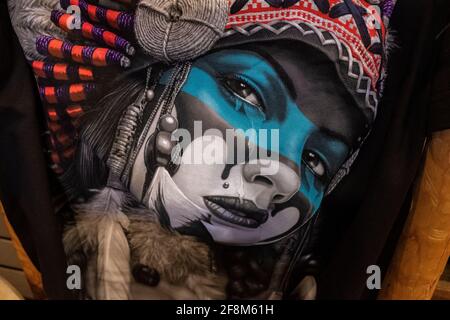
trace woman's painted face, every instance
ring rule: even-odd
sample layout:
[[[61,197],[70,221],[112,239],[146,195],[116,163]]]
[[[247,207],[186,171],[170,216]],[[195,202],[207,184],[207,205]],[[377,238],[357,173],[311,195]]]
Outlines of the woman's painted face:
[[[248,47],[217,51],[195,61],[189,76],[176,102],[176,109],[179,126],[191,134],[192,139],[184,147],[181,164],[175,174],[164,182],[169,194],[164,202],[165,211],[172,227],[176,229],[183,229],[200,222],[216,242],[238,245],[246,245],[272,242],[295,230],[306,222],[318,210],[329,182],[348,156],[364,127],[365,120],[353,105],[353,101],[340,82],[332,63],[318,52],[303,46],[288,46],[279,44],[260,45],[257,50]],[[229,143],[235,141],[236,136],[246,136],[246,151],[255,150],[261,151],[237,160],[230,161],[230,152],[243,152]],[[241,133],[230,139],[230,133],[235,129],[242,129]],[[266,161],[261,161],[261,154],[271,155]],[[223,161],[204,161],[212,156]],[[265,131],[268,139],[262,139]]]

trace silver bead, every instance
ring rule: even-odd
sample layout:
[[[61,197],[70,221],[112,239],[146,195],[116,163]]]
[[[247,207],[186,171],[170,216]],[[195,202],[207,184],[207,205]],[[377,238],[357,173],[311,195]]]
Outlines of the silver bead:
[[[171,132],[175,131],[178,127],[178,122],[176,118],[170,115],[166,115],[162,116],[159,122],[159,129],[163,131],[170,132]]]
[[[145,97],[146,101],[151,101],[153,100],[155,96],[155,92],[153,90],[149,89],[145,92]]]
[[[168,158],[157,156],[156,159],[157,164],[160,166],[166,167],[169,163],[169,162]]]
[[[161,154],[166,155],[171,155],[171,154],[173,147],[173,143],[171,140],[171,134],[168,132],[163,131],[158,133],[156,140],[156,148]]]
[[[223,184],[223,188],[225,189],[228,189],[230,185],[228,182],[226,182]]]

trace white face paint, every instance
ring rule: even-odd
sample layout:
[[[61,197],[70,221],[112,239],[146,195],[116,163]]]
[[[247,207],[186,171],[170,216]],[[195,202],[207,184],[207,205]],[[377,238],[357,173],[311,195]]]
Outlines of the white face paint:
[[[172,178],[164,168],[159,168],[148,191],[144,201],[151,209],[158,210],[154,204],[158,201],[163,205],[173,228],[185,226],[194,221],[201,221],[210,234],[214,241],[225,244],[244,245],[262,243],[269,239],[273,239],[288,232],[297,225],[302,217],[298,209],[294,207],[288,207],[272,216],[273,203],[285,202],[298,191],[300,182],[298,176],[292,169],[281,163],[277,163],[278,169],[274,175],[267,176],[263,180],[258,174],[258,161],[234,165],[226,179],[222,179],[222,174],[225,168],[226,158],[226,143],[221,136],[203,136],[192,141],[184,151],[180,167]],[[211,157],[215,158],[215,163],[211,163]],[[220,155],[223,161],[217,161]],[[195,162],[192,155],[196,155]],[[200,154],[202,159],[197,158]]]

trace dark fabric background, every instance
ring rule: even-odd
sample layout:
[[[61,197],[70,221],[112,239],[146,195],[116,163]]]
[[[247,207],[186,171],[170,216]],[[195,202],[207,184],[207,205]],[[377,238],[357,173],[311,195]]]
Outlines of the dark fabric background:
[[[450,127],[449,92],[449,32],[444,32],[435,40],[448,21],[450,7],[447,0],[399,0],[392,23],[399,48],[393,50],[384,100],[380,107],[378,121],[352,172],[324,204],[316,233],[319,240],[315,243],[322,267],[319,277],[319,299],[349,299],[374,298],[377,294],[366,290],[366,266],[378,263],[384,272],[387,267],[408,210],[410,201],[410,191],[421,164],[426,137],[429,132]],[[8,216],[30,256],[42,273],[46,292],[51,299],[72,298],[65,288],[65,264],[61,238],[61,229],[52,207],[49,177],[42,146],[41,107],[37,98],[34,80],[10,25],[6,6],[3,0],[0,4],[0,147],[0,195]]]
[[[50,298],[67,298],[65,274],[66,269],[61,240],[61,231],[57,220],[53,214],[47,171],[47,167],[41,143],[43,130],[40,125],[41,108],[33,76],[10,24],[6,1],[0,1],[0,8],[0,168],[0,196],[8,217],[28,254],[34,263],[42,272],[45,291]]]
[[[440,29],[437,36],[438,48],[438,53],[436,56],[436,66],[431,90],[430,107],[431,112],[430,114],[428,126],[430,132],[438,131],[449,128],[450,120],[450,49],[450,3],[446,2],[447,10],[439,17],[437,17],[439,25],[446,25]]]
[[[450,7],[448,1],[414,0],[399,0],[392,19],[391,26],[397,47],[392,50],[388,69],[389,75],[383,100],[380,105],[377,122],[351,173],[324,204],[321,212],[318,235],[318,253],[321,257],[322,271],[319,277],[319,299],[346,299],[375,298],[378,292],[366,290],[367,270],[368,265],[380,265],[383,276],[387,270],[390,259],[410,206],[411,190],[422,163],[426,138],[429,132],[438,129],[450,128],[449,77],[448,30],[447,34],[446,54],[442,49],[444,36],[435,38],[449,20]],[[438,94],[445,91],[446,86],[447,100]]]

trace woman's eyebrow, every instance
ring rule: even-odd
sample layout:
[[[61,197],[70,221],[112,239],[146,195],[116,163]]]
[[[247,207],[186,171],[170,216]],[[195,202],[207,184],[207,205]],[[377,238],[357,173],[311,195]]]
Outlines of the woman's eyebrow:
[[[291,96],[291,98],[295,100],[297,98],[297,94],[293,83],[291,78],[290,78],[285,70],[279,62],[272,56],[262,48],[258,46],[256,46],[251,49],[254,51],[258,54],[262,56],[271,66],[279,76],[287,88],[289,93]]]
[[[335,140],[338,140],[345,144],[350,150],[352,144],[351,143],[348,137],[340,133],[330,129],[326,127],[319,127],[319,131],[323,134]]]

